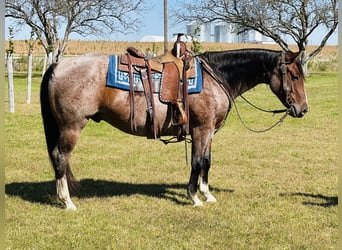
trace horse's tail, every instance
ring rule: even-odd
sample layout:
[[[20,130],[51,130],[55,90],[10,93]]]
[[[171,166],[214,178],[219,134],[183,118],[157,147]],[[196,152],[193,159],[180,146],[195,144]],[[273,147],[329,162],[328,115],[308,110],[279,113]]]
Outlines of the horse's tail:
[[[51,109],[51,105],[49,95],[49,84],[50,80],[54,73],[54,70],[57,64],[51,64],[45,73],[42,80],[41,85],[40,91],[41,113],[43,121],[45,136],[47,147],[48,152],[50,160],[52,161],[52,153],[57,144],[58,139],[60,135],[60,131]],[[77,190],[79,185],[78,181],[74,177],[71,171],[69,164],[67,164],[66,167],[65,172],[69,188],[71,192]],[[52,162],[53,166],[55,164]],[[56,174],[56,178],[58,177]]]

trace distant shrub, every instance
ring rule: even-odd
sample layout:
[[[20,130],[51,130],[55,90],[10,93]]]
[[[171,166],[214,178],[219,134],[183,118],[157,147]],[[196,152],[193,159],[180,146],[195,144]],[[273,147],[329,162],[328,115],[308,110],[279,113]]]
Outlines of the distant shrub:
[[[13,70],[17,72],[22,72],[27,71],[28,65],[28,56],[26,55],[21,55],[17,56],[14,56],[13,59]],[[34,55],[33,53],[32,64],[32,70],[35,71],[42,71],[43,69],[43,63],[44,57],[41,55]]]
[[[337,57],[335,56],[336,57],[331,57],[323,59],[319,58],[318,59],[314,59],[308,62],[308,67],[309,71],[319,71],[323,72],[328,71],[337,71],[338,67]]]
[[[148,47],[148,48],[145,49],[145,54],[150,57],[154,57],[158,55],[160,47],[159,49],[159,47],[154,41],[152,44],[152,49]]]

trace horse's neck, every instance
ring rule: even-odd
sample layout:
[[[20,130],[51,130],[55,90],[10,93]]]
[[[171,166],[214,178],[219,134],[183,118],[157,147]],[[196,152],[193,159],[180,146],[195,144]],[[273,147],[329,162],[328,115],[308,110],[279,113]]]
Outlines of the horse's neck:
[[[235,76],[234,74],[227,76],[225,80],[229,85],[231,91],[234,98],[253,88],[259,84],[264,83],[269,84],[269,80],[267,76],[267,73],[263,71],[258,72],[254,74],[252,73],[248,70],[244,71],[240,71]]]
[[[234,98],[249,90],[259,84],[262,83],[270,84],[271,77],[278,61],[278,53],[261,50],[236,50],[238,51],[216,52],[209,52],[204,54],[204,55],[216,71],[225,81],[228,85],[227,88]]]

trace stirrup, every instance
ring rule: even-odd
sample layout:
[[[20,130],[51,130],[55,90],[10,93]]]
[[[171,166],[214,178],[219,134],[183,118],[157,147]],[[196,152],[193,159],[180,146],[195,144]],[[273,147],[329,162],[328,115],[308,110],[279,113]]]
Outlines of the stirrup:
[[[178,120],[176,121],[175,121],[174,125],[182,125],[187,123],[188,119],[186,113],[185,113],[182,101],[177,101],[177,111],[179,111],[179,113],[176,118]]]

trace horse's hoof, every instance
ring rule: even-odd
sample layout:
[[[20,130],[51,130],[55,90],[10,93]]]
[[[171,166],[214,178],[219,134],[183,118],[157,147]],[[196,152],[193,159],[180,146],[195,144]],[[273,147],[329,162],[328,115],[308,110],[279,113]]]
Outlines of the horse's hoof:
[[[65,204],[65,210],[72,211],[76,211],[77,209],[77,207],[72,203],[70,204]]]
[[[194,202],[193,206],[195,207],[199,207],[203,206],[203,203],[201,202]]]
[[[208,193],[204,196],[207,198],[206,202],[211,203],[216,203],[217,201],[215,197],[210,193]]]
[[[201,200],[196,196],[197,197],[194,197],[193,201],[193,205],[194,207],[198,207],[203,206],[203,204]]]
[[[208,196],[206,200],[207,203],[216,203],[217,201],[215,197],[211,195],[212,196]]]
[[[198,207],[203,206],[203,204],[201,200],[199,199],[197,195],[194,195],[192,198],[193,203],[194,201],[194,207]]]

